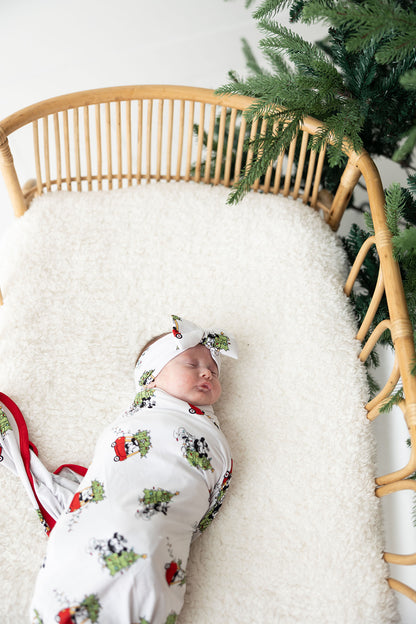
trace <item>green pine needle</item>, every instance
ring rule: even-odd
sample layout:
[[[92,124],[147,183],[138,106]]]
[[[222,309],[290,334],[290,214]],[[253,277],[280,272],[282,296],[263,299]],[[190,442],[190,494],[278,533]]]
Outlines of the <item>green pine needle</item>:
[[[259,20],[272,14],[276,13],[277,11],[285,9],[286,7],[290,5],[292,0],[263,0],[262,4],[257,8],[253,15],[254,19]]]
[[[388,413],[397,405],[404,399],[403,388],[399,387],[395,392],[391,394],[388,400],[384,402],[380,408],[380,413]]]
[[[394,237],[399,235],[399,226],[400,222],[403,218],[405,199],[401,187],[399,183],[392,183],[387,189],[385,195],[386,200],[385,207],[386,218],[388,227]]]
[[[247,69],[254,74],[260,74],[260,75],[264,73],[264,71],[259,64],[247,40],[244,37],[242,40],[242,49],[246,62]]]

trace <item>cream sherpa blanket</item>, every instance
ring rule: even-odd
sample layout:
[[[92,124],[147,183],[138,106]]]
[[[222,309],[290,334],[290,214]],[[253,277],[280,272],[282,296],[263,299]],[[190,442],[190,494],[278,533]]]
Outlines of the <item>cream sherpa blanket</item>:
[[[342,290],[346,262],[336,237],[312,210],[292,200],[252,193],[237,207],[226,206],[227,189],[191,184],[158,184],[102,193],[62,193],[37,199],[26,215],[12,226],[0,252],[0,284],[5,298],[0,313],[0,389],[19,405],[28,423],[30,436],[50,470],[63,463],[89,464],[98,432],[128,405],[134,390],[133,369],[140,345],[163,328],[171,309],[203,326],[223,324],[238,338],[241,359],[235,368],[224,362],[223,395],[215,410],[233,450],[234,480],[217,521],[191,548],[185,606],[178,620],[181,624],[324,623],[379,624],[396,622],[395,599],[386,582],[379,503],[374,496],[373,439],[363,406],[367,397],[364,372],[358,360],[353,317]],[[5,624],[24,622],[46,539],[17,478],[0,470],[2,532],[1,545],[0,621]]]

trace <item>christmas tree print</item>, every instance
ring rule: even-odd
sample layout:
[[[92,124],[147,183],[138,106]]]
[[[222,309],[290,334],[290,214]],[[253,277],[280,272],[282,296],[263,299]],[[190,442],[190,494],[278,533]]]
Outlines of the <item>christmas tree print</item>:
[[[0,406],[0,433],[3,437],[5,435],[7,431],[12,429],[12,428],[8,419],[3,409]]]
[[[221,332],[220,334],[216,333],[210,333],[202,340],[202,344],[217,351],[228,351],[229,347],[230,339],[225,334]]]
[[[204,437],[198,438],[187,431],[185,428],[181,427],[174,434],[177,441],[182,443],[181,447],[183,455],[187,460],[190,465],[204,471],[209,470],[213,472],[213,468],[211,464],[211,459],[208,455],[209,451],[209,447]]]
[[[97,595],[92,594],[85,597],[85,598],[79,605],[68,607],[60,611],[55,618],[58,623],[63,624],[77,624],[81,622],[84,624],[93,624],[97,623],[101,607]]]
[[[153,381],[154,381],[153,372],[154,374],[154,369],[150,370],[144,371],[139,380],[139,385],[141,386],[145,386]]]
[[[148,556],[145,554],[137,554],[132,548],[128,548],[127,539],[116,532],[108,540],[102,539],[98,540],[92,539],[89,550],[90,554],[97,554],[103,566],[109,572],[111,576],[115,576],[117,573],[122,572],[133,564],[139,559],[144,559]]]
[[[232,467],[231,470],[226,472],[222,480],[218,482],[214,488],[212,496],[214,503],[209,509],[200,521],[197,529],[200,533],[206,530],[212,522],[219,511],[223,502],[226,492],[229,486],[232,475]]]
[[[151,446],[150,432],[147,430],[138,430],[135,434],[119,436],[111,445],[114,449],[115,453],[114,462],[123,461],[132,456],[138,454],[142,457],[146,456]]]
[[[146,407],[150,408],[154,407],[156,403],[154,398],[155,388],[148,388],[150,389],[145,389],[139,392],[136,396],[134,400],[134,405],[141,408]]]
[[[104,487],[103,483],[96,480],[92,480],[91,485],[76,493],[75,494],[72,501],[69,507],[69,512],[73,512],[78,510],[87,504],[92,502],[96,503],[103,500],[105,498]]]
[[[139,509],[137,510],[137,514],[145,519],[149,519],[158,512],[167,515],[171,499],[175,496],[179,495],[178,491],[173,493],[167,490],[160,488],[154,488],[150,489],[144,488],[142,497],[139,500]]]

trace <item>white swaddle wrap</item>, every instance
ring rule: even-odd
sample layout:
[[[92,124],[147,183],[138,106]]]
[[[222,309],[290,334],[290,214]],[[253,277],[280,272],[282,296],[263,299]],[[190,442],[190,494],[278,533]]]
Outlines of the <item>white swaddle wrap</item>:
[[[173,624],[183,604],[186,580],[186,567],[191,539],[207,528],[220,508],[231,477],[232,461],[229,446],[217,422],[212,406],[194,406],[157,388],[147,389],[141,386],[132,407],[104,429],[97,442],[93,460],[69,506],[60,516],[50,534],[46,558],[37,580],[31,611],[33,621],[44,623],[95,622],[102,624],[130,624],[134,622],[158,624]],[[165,363],[184,350],[202,342],[218,360],[223,349],[236,358],[235,342],[222,333],[195,331],[195,326],[174,317],[174,333],[155,342],[138,361],[138,380],[142,379],[144,370],[156,376]],[[193,338],[188,334],[178,351],[177,345],[187,333],[187,328],[194,332]]]

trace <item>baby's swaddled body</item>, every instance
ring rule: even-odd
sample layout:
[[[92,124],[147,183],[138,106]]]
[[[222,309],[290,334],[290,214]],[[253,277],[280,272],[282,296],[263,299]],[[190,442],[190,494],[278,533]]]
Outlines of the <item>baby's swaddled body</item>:
[[[218,511],[231,476],[232,462],[228,444],[218,425],[212,406],[196,407],[159,389],[142,390],[136,397],[134,406],[105,429],[98,439],[93,460],[68,510],[58,520],[50,535],[46,559],[37,581],[31,611],[42,623],[96,622],[100,624],[173,623],[183,604],[189,548],[193,537],[206,528]]]

